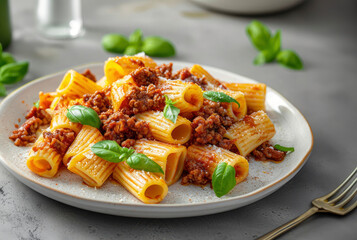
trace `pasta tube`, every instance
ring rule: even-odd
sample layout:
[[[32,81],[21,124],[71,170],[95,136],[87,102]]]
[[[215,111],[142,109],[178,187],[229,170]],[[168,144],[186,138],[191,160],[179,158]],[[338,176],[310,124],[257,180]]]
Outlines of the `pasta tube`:
[[[156,63],[150,58],[146,56],[123,56],[125,57],[121,57],[109,58],[105,63],[104,69],[106,80],[106,85],[108,85],[112,83],[130,73],[138,68],[143,67],[149,67],[153,68],[156,67]]]
[[[237,184],[241,182],[248,176],[249,170],[249,164],[247,160],[243,157],[230,151],[213,145],[205,146],[191,145],[187,151],[187,159],[202,163],[203,166],[205,166],[205,170],[208,171],[211,179],[214,171],[217,165],[222,162],[225,162],[235,168],[236,172],[236,182]]]
[[[265,109],[266,87],[266,85],[261,83],[254,84],[250,83],[225,83],[224,85],[229,89],[235,91],[240,91],[244,93],[246,100],[248,109],[252,111],[266,110]]]
[[[74,123],[69,121],[69,120],[66,116],[66,109],[62,109],[54,112],[54,115],[52,119],[50,127],[51,131],[62,128],[67,128],[73,130],[77,135],[80,130],[81,130],[82,124],[78,123]]]
[[[209,88],[213,87],[217,87],[221,86],[221,82],[220,82],[216,79],[203,68],[202,66],[196,64],[192,66],[190,70],[191,74],[192,74],[198,78],[202,78],[204,77],[208,84],[208,86]]]
[[[112,174],[116,164],[105,160],[97,156],[89,149],[85,151],[78,154],[72,158],[68,165],[68,170],[82,177],[84,182],[91,187],[101,187],[110,175]]]
[[[122,104],[125,104],[126,94],[129,93],[132,88],[136,85],[130,75],[127,75],[119,81],[117,81],[112,84],[111,93],[111,98],[114,111],[118,111],[121,108]]]
[[[160,202],[164,199],[168,192],[168,188],[166,183],[164,179],[153,173],[133,169],[128,166],[126,162],[119,162],[115,168],[113,174],[113,178],[116,180],[125,188],[137,198],[143,202],[151,204]]]
[[[91,80],[85,77],[81,74],[73,70],[69,70],[65,75],[62,81],[56,91],[60,95],[67,94],[65,95],[72,96],[82,97],[84,94],[91,94],[98,90],[102,89],[101,87]]]
[[[273,124],[267,114],[263,111],[258,111],[246,116],[244,119],[234,124],[229,128],[224,136],[230,139],[235,140],[235,144],[239,152],[242,156],[246,156],[252,151],[263,143],[271,139],[275,134],[275,129]]]
[[[216,88],[212,90],[223,92],[233,98],[238,102],[239,102],[239,105],[233,102],[227,104],[227,115],[236,120],[242,119],[247,113],[247,106],[244,94],[241,92],[235,91],[225,90],[218,88]]]
[[[87,150],[93,145],[98,142],[104,140],[103,136],[98,129],[87,125],[83,125],[82,129],[81,129],[73,142],[67,151],[63,158],[63,162],[67,167],[68,162],[75,156],[80,153]]]
[[[183,144],[187,142],[190,138],[191,134],[191,123],[188,119],[178,116],[176,123],[174,123],[164,117],[162,112],[154,111],[149,111],[135,115],[136,119],[140,121],[146,121],[149,125],[150,130],[154,138],[161,141],[168,143],[177,144]]]
[[[45,145],[43,135],[42,137],[42,133],[40,136],[34,144],[33,148],[30,150],[28,159],[27,160],[27,165],[30,170],[40,176],[50,178],[54,176],[57,172],[62,159],[62,156],[56,151],[52,148],[51,148],[47,145]],[[41,145],[45,146],[37,149],[35,148]]]
[[[190,112],[197,111],[202,107],[203,101],[203,92],[201,88],[197,84],[184,82],[180,80],[168,80],[161,78],[159,83],[162,90],[162,94],[166,95],[174,102],[176,107],[179,108],[182,113],[186,112]]]
[[[183,169],[184,161],[187,155],[187,151],[185,146],[181,146],[164,143],[158,141],[154,141],[144,139],[138,140],[134,146],[135,151],[146,155],[160,165],[165,172],[165,181],[169,186],[176,182],[180,177],[182,173]]]

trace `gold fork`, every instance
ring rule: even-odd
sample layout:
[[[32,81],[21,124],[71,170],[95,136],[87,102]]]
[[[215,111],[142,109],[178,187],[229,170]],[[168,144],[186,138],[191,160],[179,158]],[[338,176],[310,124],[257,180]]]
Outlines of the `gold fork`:
[[[318,212],[327,212],[336,214],[341,215],[345,215],[357,207],[357,201],[351,204],[347,208],[343,208],[357,195],[357,188],[352,191],[351,190],[357,182],[357,176],[353,176],[357,173],[357,166],[352,173],[343,181],[343,183],[334,190],[328,194],[312,201],[313,206],[307,211],[298,217],[268,233],[264,235],[256,240],[269,240],[274,239],[282,234],[287,231],[293,228],[314,214]],[[338,195],[336,193],[341,190],[344,191]],[[350,185],[346,184],[352,179],[353,179]]]

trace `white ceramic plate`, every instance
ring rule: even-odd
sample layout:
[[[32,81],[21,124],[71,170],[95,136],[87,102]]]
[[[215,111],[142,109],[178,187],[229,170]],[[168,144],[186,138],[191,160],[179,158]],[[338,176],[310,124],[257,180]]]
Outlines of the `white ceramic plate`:
[[[135,217],[162,218],[197,216],[221,212],[241,207],[256,201],[272,193],[286,183],[296,174],[306,161],[311,151],[313,143],[313,138],[311,130],[307,122],[300,112],[282,96],[271,88],[267,88],[267,112],[275,125],[277,133],[272,142],[295,147],[295,152],[288,154],[286,158],[282,163],[276,164],[269,162],[250,161],[250,172],[247,180],[237,185],[231,193],[218,199],[208,185],[205,189],[195,186],[183,186],[178,183],[170,186],[168,195],[160,204],[152,205],[143,204],[118,184],[108,181],[99,189],[91,188],[83,184],[81,178],[62,168],[57,176],[51,179],[42,178],[32,173],[26,166],[26,159],[29,148],[15,146],[8,136],[15,129],[14,124],[18,122],[18,118],[24,119],[24,115],[37,100],[39,91],[54,91],[61,81],[65,71],[34,80],[20,88],[4,99],[0,106],[0,159],[3,165],[19,180],[31,188],[46,196],[61,202],[77,207],[93,211],[110,214]],[[212,75],[221,80],[229,82],[256,82],[239,75],[211,67],[204,66]],[[98,77],[103,76],[103,64],[96,63],[73,68],[80,72],[89,67]],[[194,65],[190,63],[174,62],[174,70]]]

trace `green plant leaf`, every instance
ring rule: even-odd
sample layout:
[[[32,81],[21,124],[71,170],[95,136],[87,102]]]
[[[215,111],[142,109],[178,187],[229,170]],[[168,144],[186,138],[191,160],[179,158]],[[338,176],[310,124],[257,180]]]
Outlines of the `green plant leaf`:
[[[294,152],[294,147],[285,147],[278,144],[277,144],[273,146],[275,147],[274,148],[281,151],[286,152]]]
[[[15,63],[16,61],[13,56],[9,53],[5,52],[3,52],[1,56],[0,54],[1,57],[0,62],[0,67],[10,63]]]
[[[142,51],[140,46],[136,45],[131,45],[127,47],[124,52],[124,55],[130,56],[140,53]]]
[[[0,83],[0,97],[3,97],[7,95],[7,93],[6,89],[4,85]]]
[[[227,103],[233,102],[239,105],[237,106],[240,107],[240,103],[235,99],[228,95],[222,92],[211,91],[207,91],[203,93],[203,97],[209,100],[216,102],[229,102]]]
[[[217,197],[221,197],[225,195],[231,191],[236,185],[236,181],[235,176],[236,172],[234,168],[230,165],[224,162],[220,162],[217,166],[212,176],[212,183],[213,189]]]
[[[166,104],[163,111],[163,114],[165,118],[173,122],[174,123],[176,123],[178,115],[179,115],[180,111],[180,109],[174,106],[175,103],[165,95],[165,102]]]
[[[288,68],[296,70],[300,70],[303,69],[303,63],[298,54],[291,50],[283,50],[279,52],[276,58],[279,63],[284,66]]]
[[[129,45],[141,46],[143,42],[143,34],[141,29],[136,29],[129,37]]]
[[[143,42],[142,50],[148,55],[154,57],[170,57],[175,55],[175,49],[172,43],[169,41],[163,38],[156,36],[149,36],[151,37],[146,37]]]
[[[40,108],[39,107],[40,100],[39,100],[37,101],[33,104],[36,108]]]
[[[129,42],[126,37],[120,34],[106,34],[102,39],[102,46],[106,51],[114,53],[123,53],[129,44]]]
[[[246,32],[250,39],[252,43],[257,49],[261,51],[269,47],[270,43],[271,34],[269,28],[262,23],[258,21],[254,20],[246,27]]]
[[[253,62],[256,65],[260,65],[274,61],[281,48],[281,32],[279,29],[274,36],[270,40],[269,47],[259,52],[259,53]]]
[[[126,161],[129,166],[134,169],[139,170],[143,170],[149,172],[155,172],[164,174],[164,172],[160,165],[155,162],[149,158],[145,155],[140,153],[134,153]]]
[[[11,63],[4,65],[0,68],[0,83],[5,84],[12,84],[18,82],[22,80],[26,74],[28,70],[29,64],[28,62],[22,61],[23,62]]]
[[[133,149],[124,148],[120,147],[118,143],[116,141],[108,140],[102,140],[104,141],[100,141],[95,144],[91,146],[91,150],[94,154],[103,159],[112,162],[120,162],[126,160],[134,153]]]
[[[93,127],[98,128],[101,126],[101,122],[99,117],[97,113],[92,109],[81,105],[74,105],[68,109],[66,116],[72,122],[76,123],[80,123],[84,125],[88,125]]]

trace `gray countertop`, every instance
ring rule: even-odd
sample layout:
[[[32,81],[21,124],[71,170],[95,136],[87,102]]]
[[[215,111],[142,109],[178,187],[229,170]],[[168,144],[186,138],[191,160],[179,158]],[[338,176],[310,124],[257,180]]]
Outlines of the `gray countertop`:
[[[0,239],[223,239],[254,239],[297,216],[309,208],[311,200],[328,192],[340,183],[356,166],[357,161],[355,153],[356,146],[357,92],[357,28],[356,1],[308,0],[299,7],[283,13],[255,18],[264,22],[273,30],[282,29],[283,47],[296,50],[305,62],[304,71],[292,71],[275,64],[256,67],[251,63],[257,53],[252,47],[245,34],[245,27],[253,18],[210,12],[186,1],[169,0],[137,1],[104,1],[84,0],[83,11],[86,34],[78,39],[66,41],[47,40],[39,36],[35,29],[35,10],[37,1],[13,0],[11,4],[14,40],[8,50],[19,60],[29,60],[31,65],[26,79],[10,90],[38,77],[85,63],[103,61],[112,55],[103,51],[100,44],[101,37],[108,32],[119,32],[128,36],[135,28],[141,28],[146,35],[160,35],[172,40],[176,46],[178,55],[172,60],[186,61],[213,66],[231,71],[267,84],[278,91],[292,102],[308,120],[313,131],[315,144],[309,160],[297,175],[279,190],[264,199],[242,208],[227,212],[208,216],[178,219],[140,219],[106,215],[75,208],[50,199],[32,190],[18,181],[0,165]],[[324,214],[313,217],[295,229],[282,236],[281,239],[357,239],[357,211],[343,217]]]

